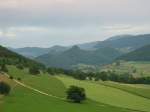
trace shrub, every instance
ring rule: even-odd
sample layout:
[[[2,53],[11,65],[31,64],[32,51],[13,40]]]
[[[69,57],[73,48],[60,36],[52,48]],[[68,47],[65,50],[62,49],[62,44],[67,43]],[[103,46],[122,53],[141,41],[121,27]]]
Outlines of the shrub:
[[[40,73],[40,72],[38,68],[39,67],[33,66],[29,68],[29,73],[33,75],[41,74]]]
[[[4,82],[0,82],[0,94],[8,95],[11,89],[11,88],[8,84]]]
[[[2,64],[1,67],[1,71],[4,72],[8,72],[8,70],[5,64]]]
[[[13,76],[9,76],[10,79],[14,79]]]
[[[71,101],[76,103],[80,103],[82,101],[86,99],[86,96],[84,88],[82,88],[75,86],[70,86],[67,91],[67,99]]]
[[[19,81],[23,80],[19,77],[16,79]]]
[[[50,75],[55,75],[56,73],[55,69],[53,68],[48,68],[47,71]]]
[[[19,69],[24,69],[24,66],[20,64],[19,64],[15,66]]]
[[[104,71],[100,73],[99,76],[102,81],[104,81],[108,80],[108,76],[107,72],[104,72]]]

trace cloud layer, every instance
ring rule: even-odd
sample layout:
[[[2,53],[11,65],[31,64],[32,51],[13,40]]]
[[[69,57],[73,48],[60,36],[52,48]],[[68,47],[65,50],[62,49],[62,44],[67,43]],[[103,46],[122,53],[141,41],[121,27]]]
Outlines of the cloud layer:
[[[0,44],[7,46],[19,47],[28,46],[39,46],[46,47],[51,46],[56,44],[67,45],[85,42],[105,39],[110,36],[114,35],[128,33],[126,34],[149,33],[150,31],[150,6],[149,8],[150,0],[37,0],[0,0]]]

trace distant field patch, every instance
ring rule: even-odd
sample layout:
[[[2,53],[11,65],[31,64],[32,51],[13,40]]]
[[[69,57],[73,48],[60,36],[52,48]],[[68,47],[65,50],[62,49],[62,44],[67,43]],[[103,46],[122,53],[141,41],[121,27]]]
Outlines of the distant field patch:
[[[125,73],[129,73],[135,76],[136,77],[143,77],[150,76],[150,62],[136,61],[138,62],[133,61],[125,62],[126,61],[121,61],[120,65],[118,66],[117,67],[115,63],[108,65],[102,67],[101,70],[106,71],[115,71],[115,72],[120,74]]]

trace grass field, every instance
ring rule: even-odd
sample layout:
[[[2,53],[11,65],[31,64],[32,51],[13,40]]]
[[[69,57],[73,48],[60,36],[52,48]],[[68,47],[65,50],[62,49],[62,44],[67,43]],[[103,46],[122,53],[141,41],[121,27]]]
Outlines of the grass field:
[[[5,98],[5,101],[3,109],[4,109],[3,112],[38,112],[46,111],[55,112],[75,112],[102,112],[100,111],[107,112],[111,111],[116,112],[127,112],[127,110],[125,111],[124,109],[113,107],[106,105],[101,106],[95,102],[87,101],[82,104],[77,104],[69,103],[65,101],[59,100],[54,98],[41,95],[27,89],[23,88],[19,86],[18,85],[15,89],[15,91],[11,93],[11,95]]]
[[[9,96],[0,96],[0,112],[35,112],[33,111],[39,112],[43,111],[58,112],[109,112],[126,112],[143,111],[150,112],[150,102],[149,98],[150,86],[146,85],[127,85],[118,83],[108,82],[104,82],[98,81],[100,82],[88,81],[81,81],[73,79],[73,78],[61,75],[57,76],[51,76],[47,74],[41,74],[37,76],[32,76],[34,75],[29,74],[27,69],[21,70],[20,70],[13,66],[9,66],[8,69],[9,69],[9,73],[8,74],[12,76],[16,79],[19,77],[23,80],[21,82],[32,87],[44,92],[50,94],[63,98],[65,97],[65,92],[67,87],[71,85],[75,85],[86,88],[85,89],[88,97],[88,100],[87,100],[81,104],[76,104],[68,102],[65,100],[60,99],[44,95],[30,89],[23,87],[20,85],[11,80],[7,77],[3,75],[0,75],[0,80],[2,80],[8,83],[12,86],[12,90]]]
[[[41,74],[37,76],[36,76],[29,74],[27,69],[23,70],[20,70],[18,69],[14,66],[9,66],[8,69],[9,67],[9,72],[8,74],[12,76],[16,79],[19,77],[22,79],[22,82],[30,86],[45,92],[53,95],[61,97],[65,97],[65,92],[66,88],[62,82],[54,77],[51,76],[47,74]]]
[[[44,111],[55,112],[135,112],[132,110],[130,110],[122,108],[111,106],[106,104],[102,104],[102,103],[89,100],[87,100],[81,104],[72,103],[62,100],[51,97],[37,93],[37,92],[21,86],[22,85],[19,85],[13,81],[9,79],[6,76],[0,75],[0,80],[5,81],[10,84],[11,84],[13,89],[11,91],[10,95],[3,97],[5,96],[1,96],[1,99],[2,103],[0,103],[1,110],[0,112],[40,112]],[[47,87],[55,88],[55,83],[50,79],[54,80],[53,78],[55,78],[56,82],[56,84],[58,87],[57,82],[62,82],[55,77],[51,78],[53,77],[49,77],[49,84],[48,83]],[[43,88],[48,89],[41,83],[45,83],[45,80],[41,80],[41,82],[39,81],[35,82],[37,81],[33,82],[41,85],[40,89],[43,85]],[[56,93],[59,97],[59,94],[64,92],[66,90],[64,86],[62,89],[58,89],[58,90],[54,92],[58,92],[60,93]],[[19,76],[22,78],[24,77],[23,81],[24,80],[27,80],[29,76],[28,76],[29,74],[24,74],[24,76],[23,77]],[[13,70],[15,69],[10,68],[9,68],[11,72],[11,69]],[[13,75],[17,77],[18,77],[19,73],[18,75]],[[44,77],[41,75],[37,77]],[[25,81],[24,83],[28,83],[28,80],[27,82]],[[32,76],[32,78],[36,78],[34,77]],[[61,85],[61,87],[63,86],[65,85]],[[19,72],[19,71],[20,70],[16,71]],[[25,76],[26,75],[27,75],[27,77]],[[61,90],[64,89],[63,91]]]
[[[150,85],[135,84],[123,84],[115,82],[108,81],[104,82],[103,81],[99,81],[98,83],[103,85],[111,87],[125,91],[136,95],[144,97],[150,99]]]
[[[150,100],[146,98],[144,98],[135,94],[129,93],[131,92],[123,91],[123,90],[108,86],[105,86],[101,84],[98,84],[87,81],[81,81],[77,80],[64,76],[58,77],[57,75],[57,78],[64,82],[66,86],[73,85],[77,85],[85,88],[88,96],[89,98],[98,102],[100,102],[111,105],[120,107],[133,109],[137,110],[146,111],[150,111]]]
[[[121,61],[120,65],[118,66],[117,67],[115,63],[108,65],[102,67],[101,70],[106,71],[111,70],[109,71],[114,71],[118,73],[130,73],[134,75],[136,77],[141,77],[150,76],[150,62],[144,62],[140,61],[142,62],[138,61],[140,62],[136,61],[138,62],[128,61],[130,62]],[[134,72],[135,71],[137,72]]]

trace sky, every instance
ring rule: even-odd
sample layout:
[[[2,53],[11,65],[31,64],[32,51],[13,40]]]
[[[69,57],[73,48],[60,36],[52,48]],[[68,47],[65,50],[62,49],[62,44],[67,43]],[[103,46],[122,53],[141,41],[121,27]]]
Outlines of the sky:
[[[0,0],[0,45],[12,47],[16,48],[23,47],[50,47],[54,45],[64,45],[66,46],[81,43],[104,40],[114,35],[131,34],[135,35],[140,34],[145,34],[150,33],[150,10],[149,3],[150,5],[150,0]]]

